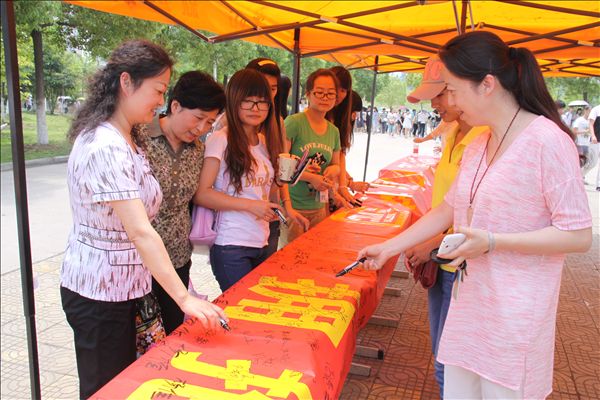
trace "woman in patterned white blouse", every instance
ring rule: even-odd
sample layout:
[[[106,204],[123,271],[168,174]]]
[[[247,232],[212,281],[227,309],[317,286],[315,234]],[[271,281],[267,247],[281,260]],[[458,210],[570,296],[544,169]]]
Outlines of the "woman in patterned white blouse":
[[[169,83],[172,61],[161,47],[146,41],[128,41],[115,49],[106,65],[95,74],[90,84],[88,97],[72,124],[68,134],[74,145],[68,163],[68,183],[73,220],[73,225],[61,271],[61,293],[63,308],[74,334],[81,398],[88,398],[136,359],[135,300],[150,293],[152,275],[185,312],[196,317],[207,329],[218,329],[220,318],[227,319],[222,310],[211,303],[192,297],[177,275],[162,240],[149,222],[158,212],[162,197],[159,184],[152,175],[144,153],[137,145],[131,132],[134,125],[151,122],[158,108],[164,104],[164,95]]]

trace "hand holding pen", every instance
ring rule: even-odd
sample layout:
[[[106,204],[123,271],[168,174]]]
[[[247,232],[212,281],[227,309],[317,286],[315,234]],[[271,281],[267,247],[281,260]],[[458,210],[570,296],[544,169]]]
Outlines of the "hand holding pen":
[[[360,259],[347,266],[336,274],[336,277],[340,277],[348,273],[366,261],[366,257],[364,257]]]
[[[287,227],[289,227],[288,222],[288,221],[281,211],[277,208],[271,208],[279,219],[281,223],[282,223]]]

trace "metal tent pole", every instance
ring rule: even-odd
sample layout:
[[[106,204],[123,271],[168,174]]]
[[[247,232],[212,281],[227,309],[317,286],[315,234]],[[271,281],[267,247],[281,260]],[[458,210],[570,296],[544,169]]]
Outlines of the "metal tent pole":
[[[374,121],[373,120],[375,104],[375,100],[376,82],[379,59],[379,56],[375,56],[375,62],[374,73],[372,86],[371,99],[371,117],[370,122],[367,126],[367,130],[368,136],[366,153],[365,160],[364,172],[363,177],[363,181],[366,181],[366,177],[368,164],[369,152],[370,144],[372,129]]]
[[[292,113],[296,113],[299,111],[300,89],[300,63],[301,59],[300,48],[300,28],[294,28],[294,40],[293,63],[292,90]]]
[[[14,185],[17,219],[17,231],[19,242],[19,252],[20,258],[22,291],[24,302],[24,312],[26,325],[29,362],[29,369],[31,388],[31,398],[36,399],[41,399],[39,367],[35,318],[35,306],[33,286],[33,279],[26,182],[24,154],[23,132],[17,52],[14,7],[13,0],[0,2],[2,18],[2,26],[9,101],[9,110],[12,150]]]

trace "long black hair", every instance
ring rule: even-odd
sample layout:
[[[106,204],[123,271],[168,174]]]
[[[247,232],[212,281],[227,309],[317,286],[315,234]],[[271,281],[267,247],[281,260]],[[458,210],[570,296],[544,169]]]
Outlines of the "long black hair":
[[[271,102],[271,92],[266,78],[256,70],[246,68],[236,72],[229,81],[226,88],[227,103],[225,109],[228,124],[227,133],[227,149],[224,157],[233,187],[236,193],[240,193],[243,188],[243,175],[252,175],[252,167],[257,165],[251,153],[249,140],[243,129],[242,123],[239,116],[240,103],[248,97],[256,96]],[[275,113],[272,103],[266,118],[261,127],[265,136],[267,149],[274,171],[278,171],[278,155],[282,150],[280,130],[276,128],[275,120],[280,119]]]
[[[439,51],[439,55],[446,68],[453,74],[464,79],[479,83],[489,74],[497,77],[502,87],[511,93],[520,106],[522,108],[536,115],[542,115],[551,120],[573,139],[574,137],[570,130],[563,124],[555,104],[546,86],[539,66],[532,52],[525,48],[518,48],[510,47],[495,34],[485,31],[474,31],[457,36],[446,43]]]
[[[348,70],[341,66],[335,66],[330,69],[336,76],[338,80],[340,88],[345,89],[347,92],[345,99],[333,108],[328,114],[328,119],[330,119],[338,129],[340,134],[340,143],[342,151],[346,153],[351,146],[353,134],[352,129],[351,112],[352,114],[352,78]]]
[[[138,88],[145,79],[157,76],[173,66],[173,61],[162,47],[146,40],[131,40],[123,43],[114,50],[105,66],[96,72],[88,84],[87,98],[75,117],[67,134],[69,140],[74,141],[79,134],[92,130],[112,117],[117,107],[120,90],[120,75],[126,71],[130,75],[134,88]]]
[[[288,110],[287,105],[289,94],[291,87],[291,82],[290,78],[282,74],[279,83],[279,88],[277,97],[279,97],[279,107],[280,115],[285,119],[288,115]]]

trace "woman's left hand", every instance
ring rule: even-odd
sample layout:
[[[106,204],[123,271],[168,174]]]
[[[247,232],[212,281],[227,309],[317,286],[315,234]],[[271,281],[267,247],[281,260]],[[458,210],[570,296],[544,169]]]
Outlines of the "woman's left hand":
[[[443,254],[437,253],[440,257],[454,260],[449,265],[454,267],[458,267],[465,260],[477,258],[488,252],[490,244],[489,241],[488,231],[479,229],[464,227],[457,227],[454,231],[454,233],[464,233],[467,239],[456,249],[448,253]]]
[[[340,187],[338,190],[338,194],[348,203],[352,204],[355,200],[354,196],[351,194],[350,193],[347,187]]]
[[[337,192],[333,192],[333,201],[336,207],[341,208],[345,208],[349,209],[354,208],[349,202],[345,200],[346,199]]]
[[[290,220],[302,227],[304,232],[308,231],[308,230],[310,226],[310,221],[301,214],[292,208],[290,207],[286,207],[286,212]]]

